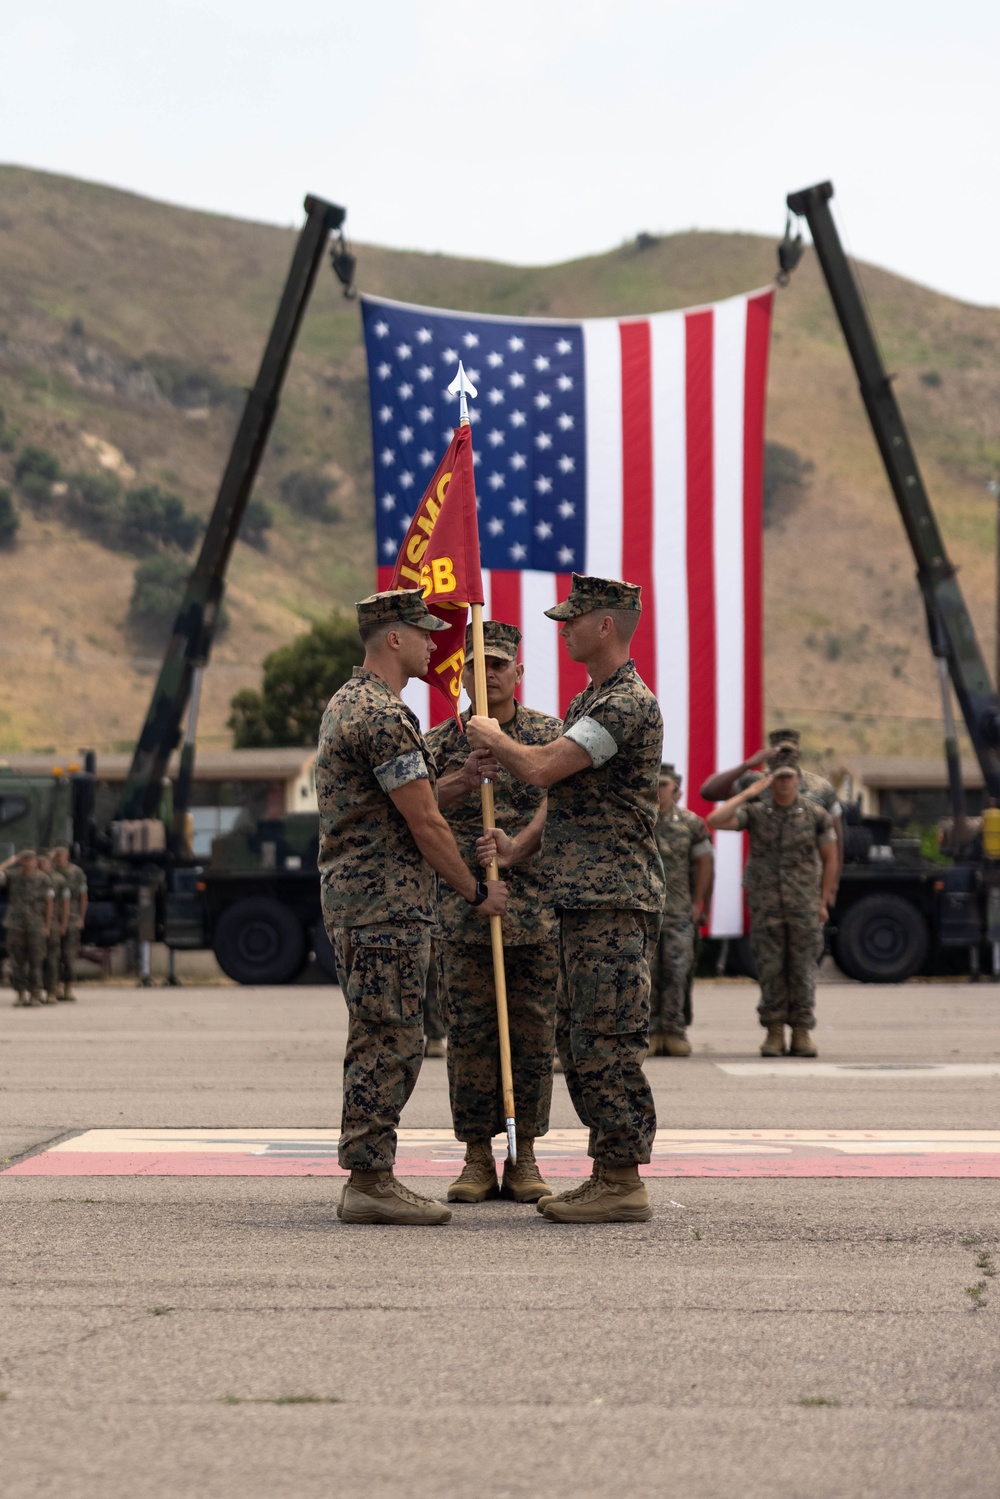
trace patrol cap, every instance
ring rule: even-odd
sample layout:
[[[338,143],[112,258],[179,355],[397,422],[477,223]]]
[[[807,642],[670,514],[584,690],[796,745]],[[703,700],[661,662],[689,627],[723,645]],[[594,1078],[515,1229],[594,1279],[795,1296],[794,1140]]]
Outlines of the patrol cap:
[[[359,630],[379,625],[405,624],[429,631],[442,631],[448,628],[447,623],[431,614],[424,601],[421,590],[388,590],[376,593],[357,603],[356,607]]]
[[[510,662],[515,662],[522,637],[520,630],[515,626],[492,620],[483,621],[484,655],[497,657]],[[466,661],[471,661],[473,649],[472,627],[470,622],[466,629],[465,644]]]
[[[570,594],[564,602],[544,611],[547,618],[563,621],[575,618],[598,609],[641,611],[641,586],[620,580],[583,575],[573,572]]]
[[[770,731],[768,738],[770,747],[778,747],[785,744],[793,744],[797,749],[800,745],[801,737],[799,730],[789,728],[783,728]]]
[[[17,852],[17,860],[24,861],[28,859],[37,859],[38,856],[35,850],[31,848],[23,848]]]
[[[797,777],[798,773],[797,768],[791,765],[785,764],[777,767],[771,774],[774,779],[778,778]]]

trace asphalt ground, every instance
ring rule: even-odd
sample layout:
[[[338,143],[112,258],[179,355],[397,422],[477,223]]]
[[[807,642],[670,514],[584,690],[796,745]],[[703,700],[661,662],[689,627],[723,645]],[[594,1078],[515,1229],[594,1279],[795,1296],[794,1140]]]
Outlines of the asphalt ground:
[[[340,1182],[328,1177],[0,1177],[0,1489],[5,1499],[328,1496],[680,1495],[778,1499],[859,1496],[996,1496],[1000,1450],[1000,1227],[997,1180],[651,1179],[655,1215],[650,1224],[577,1228],[549,1224],[530,1208],[498,1203],[456,1209],[451,1224],[435,1230],[344,1227],[333,1213]],[[82,986],[79,1005],[0,1011],[0,1156],[8,1163],[81,1130],[98,1127],[329,1128],[337,1122],[345,1013],[337,989],[137,988]],[[760,1037],[750,983],[697,984],[692,1058],[648,1062],[661,1125],[671,1128],[997,1129],[1000,1077],[870,1070],[859,1073],[732,1076],[718,1065],[754,1059]],[[817,1038],[823,1062],[1000,1062],[1000,987],[913,983],[894,989],[828,983],[821,988]],[[403,1122],[410,1127],[448,1124],[445,1064],[427,1061]],[[552,1125],[578,1124],[557,1076]],[[446,1179],[413,1183],[443,1196]]]

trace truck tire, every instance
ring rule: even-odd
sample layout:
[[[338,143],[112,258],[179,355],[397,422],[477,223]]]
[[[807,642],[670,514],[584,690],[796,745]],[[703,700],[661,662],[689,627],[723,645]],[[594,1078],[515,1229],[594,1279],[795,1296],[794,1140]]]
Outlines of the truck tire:
[[[312,946],[317,965],[331,983],[336,984],[340,982],[336,966],[334,950],[327,934],[322,918],[316,922],[312,932]]]
[[[305,934],[298,918],[277,900],[265,895],[244,899],[227,908],[216,923],[213,946],[215,956],[226,975],[242,985],[267,985],[287,983],[296,976],[303,964],[305,953]]]
[[[868,983],[896,983],[904,981],[920,970],[927,956],[929,939],[926,923],[920,911],[908,900],[894,894],[873,894],[863,898],[850,907],[840,919],[833,947],[834,956],[839,966],[849,977]]]

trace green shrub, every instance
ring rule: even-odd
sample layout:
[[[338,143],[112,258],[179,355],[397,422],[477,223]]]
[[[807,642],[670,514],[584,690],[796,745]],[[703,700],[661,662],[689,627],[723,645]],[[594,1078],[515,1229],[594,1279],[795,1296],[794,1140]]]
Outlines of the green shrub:
[[[127,622],[134,633],[143,643],[161,648],[168,638],[182,601],[191,571],[190,564],[175,554],[157,554],[136,565]],[[221,608],[215,634],[220,636],[228,625],[228,617],[225,610]]]
[[[303,470],[289,473],[279,482],[279,492],[283,501],[292,509],[306,517],[326,523],[335,523],[341,521],[342,513],[339,506],[330,503],[330,498],[337,488],[335,481],[318,473]]]
[[[28,471],[19,481],[18,486],[22,495],[36,508],[44,508],[51,504],[52,498],[52,482],[40,474]]]
[[[796,506],[808,490],[815,465],[793,449],[779,443],[767,442],[765,446],[763,485],[763,522],[766,527],[776,522],[780,523]]]
[[[266,502],[252,496],[246,507],[240,529],[240,536],[249,545],[262,552],[267,550],[267,537],[265,533],[273,526],[273,512]]]
[[[46,450],[36,445],[26,445],[22,451],[15,465],[15,477],[19,484],[27,475],[35,475],[45,479],[51,483],[59,479],[61,471],[59,463],[55,456]]]
[[[67,511],[71,519],[95,539],[108,546],[114,546],[118,540],[121,527],[121,484],[112,474],[91,474],[82,471],[68,475]]]
[[[11,549],[15,545],[16,535],[20,525],[20,517],[10,489],[6,487],[0,487],[0,548]]]
[[[152,485],[129,491],[125,494],[121,515],[121,545],[139,556],[148,555],[164,546],[174,545],[184,552],[189,552],[194,546],[201,532],[201,524],[198,518],[186,510],[179,496],[161,491],[158,486]]]

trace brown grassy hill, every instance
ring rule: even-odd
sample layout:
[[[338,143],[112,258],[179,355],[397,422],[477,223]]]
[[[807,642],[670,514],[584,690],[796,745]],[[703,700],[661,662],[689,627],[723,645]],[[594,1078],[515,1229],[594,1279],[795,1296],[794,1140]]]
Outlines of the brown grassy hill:
[[[103,187],[16,168],[0,168],[0,402],[16,446],[0,458],[0,483],[10,483],[19,447],[32,442],[52,451],[66,470],[117,471],[130,484],[160,484],[206,516],[226,457],[243,390],[254,376],[294,243],[295,232],[177,209]],[[771,365],[768,436],[814,466],[806,488],[780,491],[766,536],[767,714],[805,727],[814,749],[935,753],[938,707],[913,566],[859,401],[849,361],[813,257],[808,254],[789,289],[779,294]],[[238,687],[257,684],[262,656],[331,608],[344,607],[370,587],[373,568],[368,435],[359,315],[324,270],[308,313],[258,490],[276,512],[266,553],[239,544],[231,568],[227,600],[232,624],[212,658],[202,718],[203,743],[225,745],[228,700]],[[142,718],[156,662],[128,631],[126,618],[135,558],[96,543],[55,516],[24,504],[17,548],[0,554],[0,750],[130,746]],[[993,651],[993,509],[984,485],[1000,470],[1000,312],[969,307],[867,266],[864,283],[928,483],[989,659]],[[710,300],[767,282],[773,274],[773,244],[756,236],[686,233],[555,267],[525,268],[358,246],[361,289],[413,301],[499,312],[572,316],[652,311]],[[303,468],[333,479],[340,522],[318,525],[281,503],[281,477]]]

